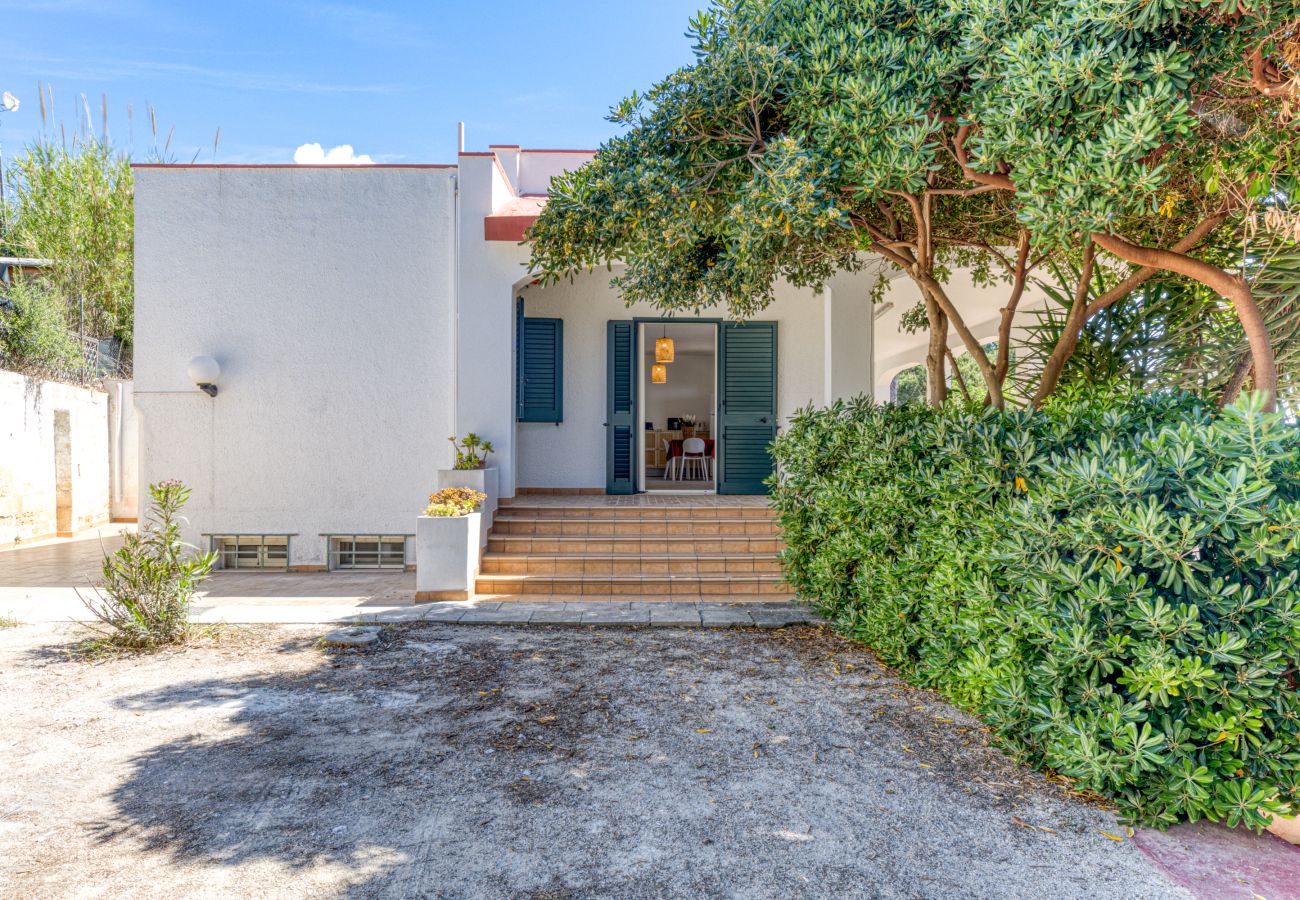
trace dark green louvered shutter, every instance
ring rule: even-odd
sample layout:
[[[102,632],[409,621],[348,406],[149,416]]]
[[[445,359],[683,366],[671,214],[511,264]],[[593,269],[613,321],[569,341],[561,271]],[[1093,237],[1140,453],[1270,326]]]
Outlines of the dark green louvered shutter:
[[[559,423],[563,420],[563,320],[556,318],[519,317],[517,359],[517,417],[519,422],[534,422]]]
[[[630,494],[635,492],[635,480],[636,442],[639,436],[636,428],[635,339],[635,324],[630,321],[609,321],[607,327],[607,414],[606,427],[607,449],[607,492],[611,494]]]
[[[772,473],[774,464],[768,447],[776,436],[777,411],[776,382],[777,342],[776,322],[751,322],[747,323],[724,323],[721,331],[719,369],[719,440],[717,452],[718,492],[725,494],[766,494],[769,490],[763,481]]]

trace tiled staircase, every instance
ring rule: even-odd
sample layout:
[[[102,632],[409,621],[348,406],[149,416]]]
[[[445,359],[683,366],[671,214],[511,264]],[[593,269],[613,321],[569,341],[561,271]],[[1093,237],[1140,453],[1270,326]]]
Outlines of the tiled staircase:
[[[790,599],[794,594],[782,580],[777,554],[781,544],[772,511],[764,505],[720,505],[720,498],[675,497],[673,503],[620,505],[576,498],[570,506],[550,503],[525,495],[503,502],[496,515],[475,589],[481,595],[526,599],[776,601]]]

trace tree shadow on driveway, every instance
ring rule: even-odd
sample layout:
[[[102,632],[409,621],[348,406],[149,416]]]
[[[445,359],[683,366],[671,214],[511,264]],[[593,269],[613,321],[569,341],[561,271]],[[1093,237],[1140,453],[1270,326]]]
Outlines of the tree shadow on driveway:
[[[927,693],[906,688],[860,649],[812,628],[780,632],[476,628],[424,625],[395,630],[375,651],[327,653],[304,641],[267,651],[261,672],[223,676],[223,661],[199,651],[178,655],[186,675],[210,662],[210,675],[116,697],[120,712],[169,723],[175,737],[137,753],[110,797],[115,814],[90,823],[101,847],[134,844],[179,866],[267,872],[266,893],[320,890],[362,896],[941,896],[980,894],[1035,896],[1180,896],[1136,851],[1099,835],[1116,827],[1110,813],[1080,803],[989,747],[979,724]]]

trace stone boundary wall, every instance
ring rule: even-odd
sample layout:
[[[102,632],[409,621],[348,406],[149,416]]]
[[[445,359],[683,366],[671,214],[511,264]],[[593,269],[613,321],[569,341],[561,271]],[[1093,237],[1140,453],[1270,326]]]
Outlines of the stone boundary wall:
[[[133,519],[137,514],[135,423],[129,382],[110,382],[108,390],[67,384],[0,370],[0,548],[56,536],[68,536],[116,518]],[[110,416],[110,394],[115,398],[114,416]]]

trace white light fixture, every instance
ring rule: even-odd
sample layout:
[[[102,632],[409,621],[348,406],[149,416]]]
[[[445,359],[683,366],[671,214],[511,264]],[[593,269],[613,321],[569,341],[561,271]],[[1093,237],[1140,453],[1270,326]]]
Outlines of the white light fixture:
[[[218,391],[217,384],[221,371],[219,363],[213,358],[209,356],[198,356],[191,359],[188,366],[188,374],[192,382],[201,390],[211,397],[217,396]]]
[[[19,99],[9,91],[4,91],[0,98],[0,111],[13,113],[18,111],[21,105]],[[5,198],[4,193],[4,183],[5,183],[2,148],[0,150],[0,207],[3,207]]]

